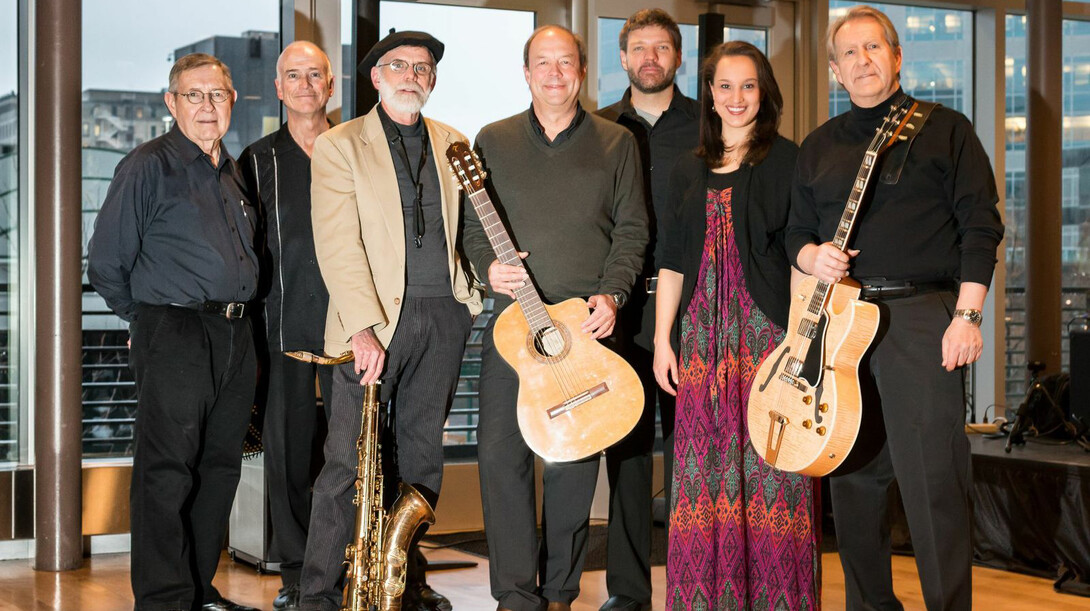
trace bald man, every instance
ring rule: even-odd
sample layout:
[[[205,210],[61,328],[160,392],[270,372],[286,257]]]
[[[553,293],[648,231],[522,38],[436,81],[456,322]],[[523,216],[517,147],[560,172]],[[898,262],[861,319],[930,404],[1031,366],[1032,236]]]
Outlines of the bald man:
[[[279,560],[283,586],[272,607],[278,610],[299,609],[299,583],[310,519],[311,488],[318,469],[327,416],[316,407],[315,378],[319,381],[322,397],[331,397],[332,369],[286,358],[284,351],[301,350],[322,353],[325,315],[329,297],[317,264],[311,222],[311,156],[315,139],[330,127],[325,108],[335,86],[328,56],[315,44],[300,40],[285,47],[277,62],[276,91],[285,108],[287,120],[279,130],[250,145],[242,154],[241,163],[252,200],[259,203],[265,244],[261,260],[261,294],[264,305],[267,368],[260,393],[267,396],[263,439],[266,477],[272,526],[271,560]]]

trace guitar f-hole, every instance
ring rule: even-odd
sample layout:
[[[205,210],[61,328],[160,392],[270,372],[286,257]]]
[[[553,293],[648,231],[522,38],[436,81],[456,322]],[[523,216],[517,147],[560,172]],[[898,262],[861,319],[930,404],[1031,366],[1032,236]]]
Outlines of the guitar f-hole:
[[[769,411],[770,424],[766,449],[765,460],[770,466],[775,467],[779,452],[782,442],[785,429],[789,421],[785,416],[775,411]]]

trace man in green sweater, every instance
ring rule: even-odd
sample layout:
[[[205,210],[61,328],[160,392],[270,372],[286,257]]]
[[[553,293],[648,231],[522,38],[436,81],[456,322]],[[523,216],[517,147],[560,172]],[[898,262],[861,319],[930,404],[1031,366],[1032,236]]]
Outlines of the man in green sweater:
[[[518,249],[526,261],[526,268],[499,263],[470,202],[466,203],[464,249],[479,276],[486,278],[497,312],[510,305],[513,291],[528,282],[527,267],[546,302],[555,303],[575,297],[584,297],[591,312],[579,331],[610,344],[619,308],[623,306],[640,271],[648,239],[648,223],[640,161],[634,137],[625,128],[584,111],[577,100],[586,72],[585,43],[564,27],[546,26],[535,31],[524,46],[524,73],[533,99],[530,110],[484,127],[476,143],[490,176],[497,206]],[[539,554],[535,527],[534,458],[519,432],[516,409],[518,378],[495,349],[492,322],[485,329],[480,382],[480,414],[478,426],[478,453],[492,592],[502,611],[566,611],[578,594],[588,532],[589,513],[598,471],[598,456],[573,463],[545,463],[542,523],[544,550]]]

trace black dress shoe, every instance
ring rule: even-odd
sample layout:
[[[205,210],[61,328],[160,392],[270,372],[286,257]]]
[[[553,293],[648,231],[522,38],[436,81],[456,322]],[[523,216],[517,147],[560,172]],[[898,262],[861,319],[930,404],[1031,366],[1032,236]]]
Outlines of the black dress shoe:
[[[204,604],[200,607],[202,611],[259,611],[258,609],[251,607],[235,603],[225,598],[222,598],[218,601]]]
[[[273,609],[277,611],[296,611],[300,609],[300,588],[298,582],[281,588],[278,595],[273,602]]]
[[[406,588],[402,597],[402,611],[452,611],[451,602],[445,597],[434,590],[425,582],[413,583],[406,583]]]
[[[600,608],[599,611],[651,611],[651,602],[641,604],[635,600],[629,597],[621,595],[611,596]]]

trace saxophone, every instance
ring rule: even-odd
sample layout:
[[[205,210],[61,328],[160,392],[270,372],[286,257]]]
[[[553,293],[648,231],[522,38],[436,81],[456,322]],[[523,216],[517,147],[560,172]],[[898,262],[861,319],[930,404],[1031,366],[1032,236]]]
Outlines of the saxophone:
[[[399,611],[405,586],[409,544],[422,523],[432,524],[436,521],[433,508],[415,488],[403,482],[399,486],[399,497],[388,513],[384,511],[380,444],[378,384],[366,385],[362,409],[361,430],[357,443],[358,457],[356,492],[353,503],[357,507],[354,539],[346,547],[346,582],[341,611]]]

